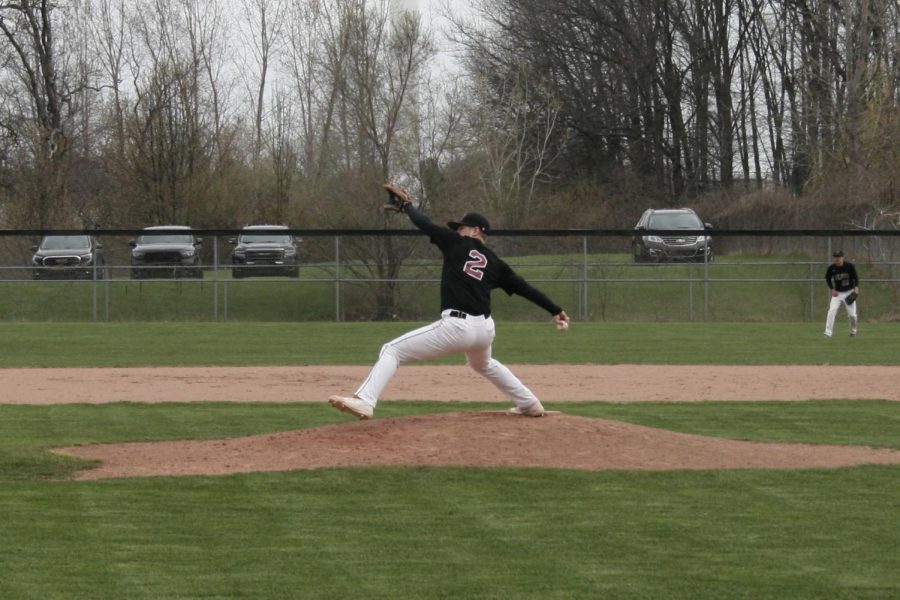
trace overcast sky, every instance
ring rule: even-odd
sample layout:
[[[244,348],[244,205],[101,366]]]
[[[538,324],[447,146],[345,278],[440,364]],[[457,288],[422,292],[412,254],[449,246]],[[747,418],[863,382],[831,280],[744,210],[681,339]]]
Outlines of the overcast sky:
[[[460,14],[464,15],[471,12],[471,0],[397,0],[400,6],[408,10],[418,10],[434,35],[434,40],[438,47],[439,53],[436,66],[443,69],[451,69],[456,67],[456,61],[453,56],[454,48],[446,38],[445,33],[448,27],[448,23],[444,16],[448,8],[455,15]]]

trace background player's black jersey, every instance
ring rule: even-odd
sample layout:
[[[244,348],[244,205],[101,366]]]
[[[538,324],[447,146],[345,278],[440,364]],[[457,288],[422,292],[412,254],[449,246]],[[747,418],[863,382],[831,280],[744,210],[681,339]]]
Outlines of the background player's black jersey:
[[[540,306],[553,315],[560,313],[562,309],[541,292],[529,284],[491,250],[476,238],[465,237],[448,228],[437,225],[409,204],[403,209],[414,224],[430,238],[431,242],[441,250],[444,258],[441,280],[441,310],[454,309],[475,315],[489,315],[491,311],[491,291],[497,287],[511,295],[517,294]]]
[[[859,285],[859,281],[857,273],[853,264],[844,260],[844,264],[840,267],[834,264],[830,265],[826,272],[825,279],[829,288],[837,290],[839,292],[843,292],[851,290]]]

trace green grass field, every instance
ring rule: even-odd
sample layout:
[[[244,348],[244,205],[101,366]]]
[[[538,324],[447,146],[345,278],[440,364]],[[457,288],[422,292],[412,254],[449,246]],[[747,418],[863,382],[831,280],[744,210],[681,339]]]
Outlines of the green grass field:
[[[106,405],[0,406],[0,599],[306,598],[895,598],[900,596],[900,467],[871,466],[829,470],[746,470],[659,472],[583,472],[545,469],[357,468],[207,477],[157,478],[77,482],[66,480],[73,469],[90,465],[49,453],[52,447],[101,442],[223,438],[346,422],[347,416],[322,405],[204,403],[143,405],[123,403]],[[369,364],[383,342],[414,324],[242,323],[3,323],[0,363],[6,366],[56,366]],[[859,338],[822,339],[819,324],[576,324],[566,335],[556,333],[548,323],[500,323],[495,354],[507,363],[864,364],[896,366],[900,324],[866,325]],[[549,406],[572,414],[615,419],[690,433],[748,440],[863,445],[900,449],[900,403],[870,400],[785,403],[761,403],[593,403]],[[379,406],[379,417],[460,410],[455,404],[392,401]],[[494,404],[465,404],[465,410],[497,408]]]
[[[371,364],[385,342],[425,323],[384,323],[4,323],[0,322],[0,364],[9,367],[149,366]],[[900,323],[861,324],[859,337],[850,340],[845,320],[839,321],[833,339],[823,339],[821,323],[575,323],[562,335],[549,320],[542,322],[498,322],[493,354],[505,363],[648,364],[813,364],[900,365],[895,348],[900,347]],[[459,363],[463,360],[458,355],[440,362]]]
[[[777,256],[725,256],[705,269],[703,264],[631,264],[628,255],[595,254],[585,258],[579,255],[550,255],[515,257],[508,262],[577,318],[598,322],[638,321],[661,322],[823,322],[828,305],[828,291],[823,280],[826,264],[811,263],[808,258]],[[344,321],[369,321],[375,318],[374,305],[380,289],[370,280],[377,275],[349,261],[340,272],[340,285],[333,265],[303,265],[300,278],[253,278],[233,282],[229,271],[207,272],[204,280],[166,280],[134,281],[118,278],[111,282],[0,282],[0,321],[35,322],[109,321],[114,322],[167,321],[309,322],[335,320],[338,311]],[[407,260],[394,287],[395,302],[389,314],[399,321],[431,319],[439,302],[439,264],[437,260]],[[897,322],[898,287],[885,267],[859,265],[862,287],[860,315],[863,322]],[[501,320],[532,321],[544,318],[544,312],[524,300],[498,292],[493,297],[493,311]]]

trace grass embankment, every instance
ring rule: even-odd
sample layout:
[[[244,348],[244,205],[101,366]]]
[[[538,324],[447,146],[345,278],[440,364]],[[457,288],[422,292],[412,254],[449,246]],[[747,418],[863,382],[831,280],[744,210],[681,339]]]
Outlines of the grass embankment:
[[[700,264],[632,264],[625,255],[596,254],[585,258],[579,255],[528,256],[509,259],[517,270],[567,309],[572,316],[586,315],[588,321],[713,322],[823,322],[828,306],[828,291],[823,279],[826,265],[792,257],[724,256],[707,268]],[[383,295],[377,284],[365,281],[378,276],[349,262],[341,271],[339,284],[333,265],[303,265],[300,278],[255,278],[232,281],[228,271],[207,272],[205,280],[161,280],[133,281],[118,278],[108,282],[0,282],[0,321],[101,321],[124,322],[159,321],[239,321],[248,322],[335,321],[337,311],[345,321],[367,321],[376,317],[376,299]],[[437,260],[411,261],[406,262],[392,291],[396,301],[387,316],[403,321],[428,320],[435,316],[439,302],[440,267]],[[897,288],[890,283],[890,273],[858,264],[863,282],[860,311],[863,322],[897,320]],[[505,321],[531,321],[543,319],[546,315],[527,301],[498,292],[494,294],[494,314]]]

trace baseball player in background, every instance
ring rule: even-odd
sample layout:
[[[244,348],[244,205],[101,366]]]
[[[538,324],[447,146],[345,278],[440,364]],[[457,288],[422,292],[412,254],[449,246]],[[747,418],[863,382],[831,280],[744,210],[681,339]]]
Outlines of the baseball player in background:
[[[833,334],[835,320],[840,307],[843,303],[846,309],[850,326],[850,335],[854,338],[857,334],[857,306],[856,297],[859,292],[859,279],[855,268],[852,263],[845,260],[844,254],[840,249],[833,253],[834,262],[828,268],[825,275],[825,280],[831,291],[830,305],[828,310],[824,335],[830,338]]]
[[[441,315],[439,320],[394,339],[383,346],[378,359],[371,371],[352,397],[332,396],[329,401],[335,408],[363,419],[371,418],[380,396],[400,365],[411,361],[431,359],[459,352],[465,353],[468,366],[498,387],[515,405],[509,412],[516,415],[539,417],[545,412],[540,400],[509,369],[492,357],[492,345],[495,335],[495,325],[491,315],[491,291],[496,288],[524,297],[550,313],[559,330],[566,330],[569,325],[569,317],[564,310],[518,275],[485,244],[492,227],[484,216],[471,212],[444,227],[435,224],[414,207],[407,192],[392,184],[384,184],[392,203],[386,207],[406,214],[414,225],[426,234],[444,255],[440,287]]]

